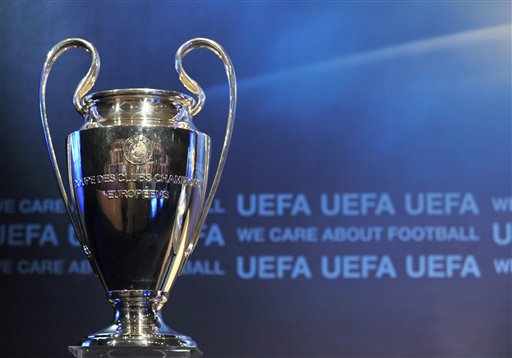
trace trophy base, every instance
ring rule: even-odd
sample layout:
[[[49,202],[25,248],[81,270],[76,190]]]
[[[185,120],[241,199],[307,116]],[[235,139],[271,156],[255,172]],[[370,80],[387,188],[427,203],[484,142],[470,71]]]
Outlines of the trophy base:
[[[115,332],[107,332],[112,330],[116,327],[109,327],[103,331],[89,336],[86,340],[82,342],[81,346],[85,348],[106,347],[127,348],[138,347],[136,348],[157,347],[182,351],[189,351],[197,349],[197,344],[189,337],[173,331],[166,327],[162,331],[162,329],[156,334],[133,335],[127,334],[119,334]]]
[[[176,332],[170,329],[166,326],[160,327],[156,332],[139,334],[127,333],[120,334],[120,326],[114,325],[101,331],[89,336],[80,345],[85,348],[94,348],[101,347],[130,349],[133,348],[144,348],[149,347],[180,351],[188,351],[197,350],[197,343],[189,337]]]
[[[68,348],[75,358],[158,358],[199,358],[204,356],[198,348],[191,350],[186,350],[175,347],[160,347],[156,346],[140,347],[94,347],[70,346]]]

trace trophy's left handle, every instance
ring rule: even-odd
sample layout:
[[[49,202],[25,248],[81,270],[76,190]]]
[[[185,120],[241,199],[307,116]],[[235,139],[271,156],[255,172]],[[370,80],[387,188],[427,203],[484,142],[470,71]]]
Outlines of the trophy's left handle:
[[[205,48],[215,53],[221,59],[224,64],[225,70],[229,84],[229,109],[225,136],[218,166],[207,198],[197,226],[193,235],[192,240],[185,252],[185,257],[182,261],[180,269],[180,273],[197,243],[201,229],[206,219],[210,207],[213,201],[222,173],[226,160],[232,135],[233,128],[236,109],[237,95],[237,90],[236,77],[233,65],[227,53],[221,45],[214,41],[206,38],[196,38],[186,42],[178,49],[175,59],[175,66],[180,80],[187,89],[198,96],[198,101],[190,108],[190,113],[194,115],[201,111],[205,101],[205,96],[204,92],[197,82],[190,77],[183,68],[182,60],[187,54],[193,50],[201,48]]]
[[[39,93],[40,101],[40,114],[49,157],[60,192],[69,217],[78,238],[83,246],[83,235],[76,214],[70,204],[70,201],[62,179],[57,160],[49,127],[46,109],[46,87],[49,74],[54,63],[61,54],[72,48],[80,48],[90,53],[92,60],[91,65],[87,73],[79,83],[74,94],[73,103],[77,111],[83,115],[86,115],[87,110],[84,98],[93,86],[98,76],[100,67],[100,61],[98,53],[95,47],[90,43],[82,39],[76,38],[70,38],[60,42],[52,48],[48,54],[42,70]]]

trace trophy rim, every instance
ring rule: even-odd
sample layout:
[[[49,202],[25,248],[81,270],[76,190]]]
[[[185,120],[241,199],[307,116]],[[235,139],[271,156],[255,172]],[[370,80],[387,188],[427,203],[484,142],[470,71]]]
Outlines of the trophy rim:
[[[99,91],[90,94],[85,97],[85,103],[92,103],[109,97],[122,96],[137,96],[137,95],[158,97],[170,101],[176,105],[190,107],[195,104],[195,100],[191,97],[185,94],[176,91],[148,88],[128,88],[124,89],[119,89]]]

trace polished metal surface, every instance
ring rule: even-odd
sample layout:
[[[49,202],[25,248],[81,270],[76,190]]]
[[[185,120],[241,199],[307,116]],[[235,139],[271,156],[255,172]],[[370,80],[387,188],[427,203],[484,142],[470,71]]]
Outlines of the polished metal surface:
[[[96,48],[82,39],[68,39],[57,44],[49,53],[43,69],[40,88],[41,117],[50,158],[61,194],[78,237],[115,310],[115,317],[112,325],[90,336],[81,344],[86,347],[103,346],[161,346],[178,350],[196,350],[197,346],[193,340],[168,328],[161,318],[160,311],[185,263],[195,246],[219,182],[226,159],[233,128],[236,100],[236,81],[232,64],[223,48],[212,40],[194,39],[187,42],[178,51],[176,57],[176,69],[183,84],[200,98],[197,102],[185,94],[149,88],[112,90],[86,95],[97,79],[100,63]],[[59,170],[46,114],[46,85],[52,65],[59,56],[70,48],[83,48],[92,55],[92,64],[87,74],[78,85],[73,102],[78,112],[84,116],[85,122],[82,128],[68,135],[67,146],[68,176],[71,194],[68,196]],[[191,118],[202,109],[205,99],[204,93],[199,85],[187,75],[182,66],[182,58],[195,48],[208,48],[218,55],[224,63],[230,86],[230,107],[221,157],[207,197],[206,193],[210,155],[210,138],[195,127]]]

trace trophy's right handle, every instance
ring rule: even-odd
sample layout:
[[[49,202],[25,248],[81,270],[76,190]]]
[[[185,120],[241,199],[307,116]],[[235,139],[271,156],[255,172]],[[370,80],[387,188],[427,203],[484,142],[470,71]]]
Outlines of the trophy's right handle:
[[[83,238],[83,234],[77,217],[70,204],[70,201],[62,179],[57,160],[49,127],[46,109],[46,87],[49,74],[54,63],[61,54],[72,48],[80,48],[90,53],[92,60],[91,65],[87,73],[79,83],[74,94],[73,103],[78,112],[84,115],[87,111],[84,98],[93,86],[98,76],[100,67],[100,61],[98,53],[95,47],[90,43],[82,39],[76,38],[70,38],[60,42],[53,47],[48,54],[44,64],[41,76],[39,95],[40,99],[40,114],[49,157],[60,192],[65,206],[71,222],[80,242],[84,247]]]
[[[198,101],[190,108],[190,113],[194,115],[201,111],[205,101],[205,95],[200,85],[189,76],[183,68],[182,59],[190,52],[195,49],[204,48],[213,52],[221,59],[224,64],[225,70],[229,84],[229,95],[230,99],[228,117],[226,127],[226,131],[218,166],[213,181],[197,226],[192,237],[191,242],[185,251],[185,256],[181,263],[180,274],[188,258],[194,249],[197,243],[201,229],[206,219],[209,209],[211,206],[218,186],[226,160],[232,135],[233,128],[236,109],[237,95],[237,88],[235,71],[231,61],[227,53],[221,45],[211,39],[203,38],[195,38],[186,42],[178,49],[175,59],[175,66],[180,80],[187,89],[198,96]]]

